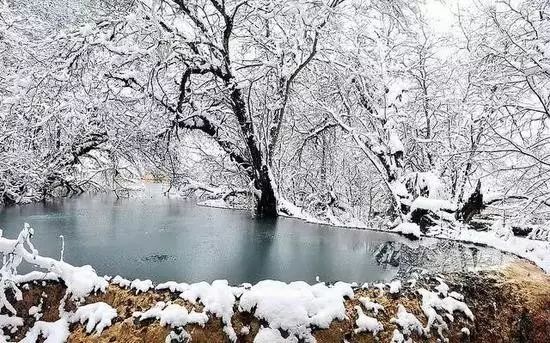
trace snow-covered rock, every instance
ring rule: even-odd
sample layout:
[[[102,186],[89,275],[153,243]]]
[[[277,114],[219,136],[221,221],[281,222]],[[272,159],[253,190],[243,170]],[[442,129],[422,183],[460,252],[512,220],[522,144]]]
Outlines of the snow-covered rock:
[[[158,302],[151,308],[144,312],[137,311],[132,315],[140,320],[153,319],[159,320],[161,325],[166,325],[174,327],[184,326],[188,324],[196,324],[204,326],[208,320],[208,316],[204,313],[198,313],[193,310],[190,314],[186,308],[178,304],[168,304],[164,302]]]
[[[124,278],[119,275],[117,275],[109,281],[113,284],[119,285],[122,288],[126,288],[130,287],[131,283],[131,281]]]
[[[284,339],[279,331],[275,329],[269,328],[261,327],[259,331],[255,337],[253,342],[256,343],[298,343],[298,339],[294,336],[290,336]]]
[[[397,317],[390,320],[391,323],[394,323],[400,327],[402,333],[408,336],[409,335],[414,332],[420,335],[423,335],[424,331],[422,324],[414,314],[408,312],[402,304],[398,305]]]
[[[66,342],[70,334],[69,329],[69,324],[64,317],[56,321],[52,322],[38,321],[34,323],[33,327],[29,330],[24,338],[19,343],[37,343],[39,336],[45,337],[44,343],[61,343]]]
[[[400,280],[393,280],[389,285],[390,288],[389,293],[392,294],[398,294],[400,291],[402,284]]]
[[[360,301],[367,311],[372,311],[375,316],[378,315],[379,310],[380,311],[384,311],[384,307],[382,305],[372,301],[367,297],[362,297],[358,299]]]
[[[420,227],[417,224],[409,222],[405,222],[396,226],[393,230],[393,231],[401,233],[405,235],[410,235],[420,239],[421,233]]]
[[[357,310],[358,317],[356,321],[357,329],[355,329],[355,333],[359,333],[364,331],[371,332],[375,337],[379,331],[383,331],[384,329],[383,325],[375,318],[365,315],[360,306],[355,306],[356,312]]]
[[[6,328],[11,329],[16,328],[23,325],[23,319],[19,317],[15,316],[11,316],[3,314],[0,314],[0,329],[2,329]]]
[[[188,285],[183,291],[180,295],[180,297],[193,303],[196,303],[200,298],[200,302],[204,305],[204,310],[215,315],[217,317],[221,318],[224,325],[224,331],[232,342],[236,341],[237,337],[236,333],[232,326],[231,319],[234,313],[233,309],[236,300],[235,295],[242,293],[243,289],[229,286],[227,280],[216,280],[211,285],[205,282]],[[182,289],[186,287],[181,285],[177,287],[173,285],[174,289],[178,288]]]
[[[173,281],[169,281],[164,283],[159,284],[154,288],[157,290],[161,290],[168,289],[172,292],[183,292],[189,288],[189,284],[185,283],[178,283]]]
[[[405,339],[404,335],[397,329],[394,329],[392,337],[390,343],[412,343],[412,339],[411,338]]]
[[[74,314],[70,315],[69,320],[70,323],[79,322],[82,324],[86,323],[86,332],[90,333],[95,330],[96,334],[99,335],[105,328],[110,326],[113,319],[116,318],[117,314],[116,310],[109,305],[103,302],[98,302],[78,307]]]
[[[64,262],[58,262],[52,269],[65,283],[67,287],[67,292],[72,295],[73,298],[81,299],[93,292],[100,291],[104,293],[109,283],[103,278],[98,276],[95,271],[91,266],[87,265],[80,267],[76,267]]]
[[[144,293],[153,288],[153,284],[151,280],[144,280],[136,279],[131,282],[130,287],[131,289],[135,289],[137,294],[141,293],[140,292]]]
[[[435,287],[436,291],[441,295],[444,297],[445,297],[448,295],[449,287],[441,278],[437,278],[437,279],[440,283],[439,285]]]
[[[239,305],[241,311],[253,312],[254,316],[267,321],[272,329],[282,329],[287,331],[293,336],[304,339],[311,337],[311,325],[326,329],[334,319],[342,320],[346,318],[344,303],[344,297],[353,297],[353,290],[349,284],[338,282],[330,287],[321,282],[311,286],[304,282],[294,282],[287,284],[279,281],[265,280],[258,283],[242,294]]]

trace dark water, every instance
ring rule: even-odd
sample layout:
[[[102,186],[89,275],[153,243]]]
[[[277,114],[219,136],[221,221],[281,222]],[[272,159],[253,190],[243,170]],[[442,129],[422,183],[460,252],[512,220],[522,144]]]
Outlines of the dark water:
[[[34,245],[42,255],[58,257],[61,245],[59,234],[65,237],[65,261],[75,265],[91,264],[100,275],[122,275],[127,278],[151,279],[157,282],[171,280],[193,282],[226,279],[231,283],[254,282],[264,279],[315,281],[316,276],[325,281],[343,280],[360,282],[390,279],[413,266],[437,272],[459,270],[475,267],[497,265],[514,258],[493,249],[475,247],[442,240],[424,239],[420,242],[412,242],[401,236],[382,232],[334,228],[286,218],[275,220],[260,220],[252,218],[249,212],[227,210],[196,206],[193,201],[166,197],[160,194],[160,185],[154,185],[135,197],[119,199],[106,195],[89,195],[34,204],[0,209],[0,226],[7,238],[15,238],[25,221],[35,228]]]

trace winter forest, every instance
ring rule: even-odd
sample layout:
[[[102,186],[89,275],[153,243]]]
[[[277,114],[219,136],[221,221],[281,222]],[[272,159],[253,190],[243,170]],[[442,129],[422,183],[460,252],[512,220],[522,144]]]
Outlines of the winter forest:
[[[550,213],[550,1],[541,0],[0,0],[0,227],[14,239],[0,237],[0,249],[4,256],[0,285],[0,342],[108,342],[110,338],[135,342],[371,342],[373,336],[383,342],[442,341],[487,342],[486,333],[520,342],[548,342],[550,335]],[[249,250],[240,257],[222,257],[237,265],[270,257],[274,266],[305,259],[308,248],[324,266],[335,260],[350,266],[349,276],[303,262],[294,275],[287,271],[240,274],[212,259],[218,274],[175,274],[191,284],[165,283],[129,269],[102,269],[102,259],[85,260],[79,246],[93,247],[108,243],[116,252],[100,251],[115,264],[127,245],[152,245],[176,224],[162,222],[174,214],[179,205],[190,208],[174,222],[196,220],[208,242],[203,250]],[[435,266],[456,255],[460,261],[473,253],[476,268],[504,266],[509,258],[536,275],[520,282],[534,298],[515,300],[495,311],[519,320],[517,303],[524,303],[523,313],[533,314],[527,330],[519,323],[485,332],[488,324],[497,325],[483,306],[467,297],[499,303],[509,288],[480,291],[472,285],[490,283],[471,270]],[[162,266],[195,263],[165,249],[168,244],[181,254],[187,253],[171,236],[143,258],[145,270],[158,270]],[[123,326],[120,304],[105,300],[114,289],[143,307],[127,309],[134,321],[157,320],[148,334]],[[105,207],[93,214],[95,225],[130,226],[135,230],[124,234],[96,229],[72,235],[73,225],[83,226],[81,216],[99,201]],[[116,211],[153,184],[162,188],[124,221]],[[256,230],[276,241],[279,257],[273,258],[275,248],[255,247]],[[357,264],[368,255],[381,271],[374,277]],[[180,303],[157,299],[154,294],[168,289],[184,300]],[[335,337],[332,320],[349,323],[349,335]],[[446,246],[439,257],[425,257],[433,251],[430,239]],[[418,308],[405,308],[403,299],[394,296],[419,298]],[[525,270],[506,269],[501,278],[514,274],[513,284]],[[202,222],[221,216],[217,231]],[[22,261],[33,266],[29,275],[17,270]],[[135,280],[97,276],[129,273]],[[335,236],[317,238],[315,225]],[[55,231],[39,229],[49,227],[44,215],[50,215]],[[33,247],[31,236],[49,237]],[[167,213],[149,212],[163,203]],[[232,227],[254,227],[249,235]],[[219,332],[211,326],[214,318],[221,319]],[[36,302],[35,311],[18,304]],[[71,211],[78,212],[69,220],[60,222]],[[250,313],[253,320],[232,317]],[[316,239],[331,241],[310,247]],[[391,275],[388,269],[407,264]],[[36,294],[20,295],[30,287]],[[357,256],[358,243],[366,248]]]

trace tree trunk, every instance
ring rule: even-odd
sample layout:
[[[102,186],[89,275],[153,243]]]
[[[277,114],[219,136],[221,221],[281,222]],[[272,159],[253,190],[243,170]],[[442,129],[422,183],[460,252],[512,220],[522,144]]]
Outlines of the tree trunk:
[[[260,217],[269,217],[273,218],[278,216],[277,207],[277,200],[268,168],[264,165],[259,173],[259,177],[254,181],[255,188],[259,190],[261,194],[257,200],[256,209],[256,215]]]
[[[233,111],[239,123],[244,140],[249,152],[253,173],[248,176],[252,178],[254,186],[261,194],[257,198],[256,211],[256,215],[260,217],[278,217],[277,206],[277,200],[270,175],[269,169],[265,163],[265,159],[260,148],[251,120],[247,116],[246,106],[239,88],[234,88],[231,93],[231,103]]]
[[[469,198],[460,210],[459,214],[459,218],[465,223],[469,223],[474,215],[481,213],[481,211],[485,207],[483,201],[483,195],[481,192],[481,182],[479,179],[475,191],[471,194]]]

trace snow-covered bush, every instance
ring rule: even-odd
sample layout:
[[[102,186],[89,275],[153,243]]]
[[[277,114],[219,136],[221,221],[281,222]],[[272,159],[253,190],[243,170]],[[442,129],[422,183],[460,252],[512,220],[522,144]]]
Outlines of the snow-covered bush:
[[[62,281],[67,288],[67,295],[74,299],[81,299],[93,292],[102,291],[104,292],[108,284],[104,278],[97,276],[94,270],[91,266],[87,265],[80,267],[73,266],[63,261],[39,255],[38,251],[32,244],[31,239],[35,230],[26,223],[16,239],[8,239],[0,236],[0,251],[3,255],[2,266],[0,270],[1,277],[0,284],[0,308],[4,307],[13,314],[16,314],[15,308],[7,299],[6,292],[11,291],[15,296],[15,300],[21,300],[21,292],[18,286],[19,282],[26,282],[38,279],[57,279]],[[17,271],[18,266],[24,261],[44,271],[42,273],[38,270],[24,275],[19,275]]]
[[[10,315],[0,315],[0,328],[15,328],[23,325],[23,319],[19,316],[24,316],[28,313],[18,313],[13,305],[8,299],[8,294],[12,293],[14,301],[22,301],[22,293],[18,284],[39,280],[54,280],[62,282],[66,287],[65,298],[60,302],[59,313],[60,319],[54,322],[40,321],[42,304],[30,308],[28,315],[34,316],[37,320],[21,342],[36,342],[39,336],[46,338],[46,342],[65,342],[69,335],[69,323],[77,322],[86,323],[86,329],[89,333],[94,330],[99,334],[106,327],[111,325],[111,321],[116,315],[116,310],[104,303],[96,303],[78,307],[75,313],[69,313],[65,311],[64,306],[65,300],[72,299],[77,304],[92,292],[105,292],[109,283],[102,277],[99,277],[91,266],[87,265],[80,267],[73,266],[61,260],[41,256],[31,240],[35,230],[26,223],[16,239],[3,238],[0,231],[0,251],[3,256],[0,272],[0,309],[5,308]],[[17,269],[22,262],[28,263],[38,269],[27,274],[19,275]],[[0,342],[6,341],[6,337],[0,335]]]

